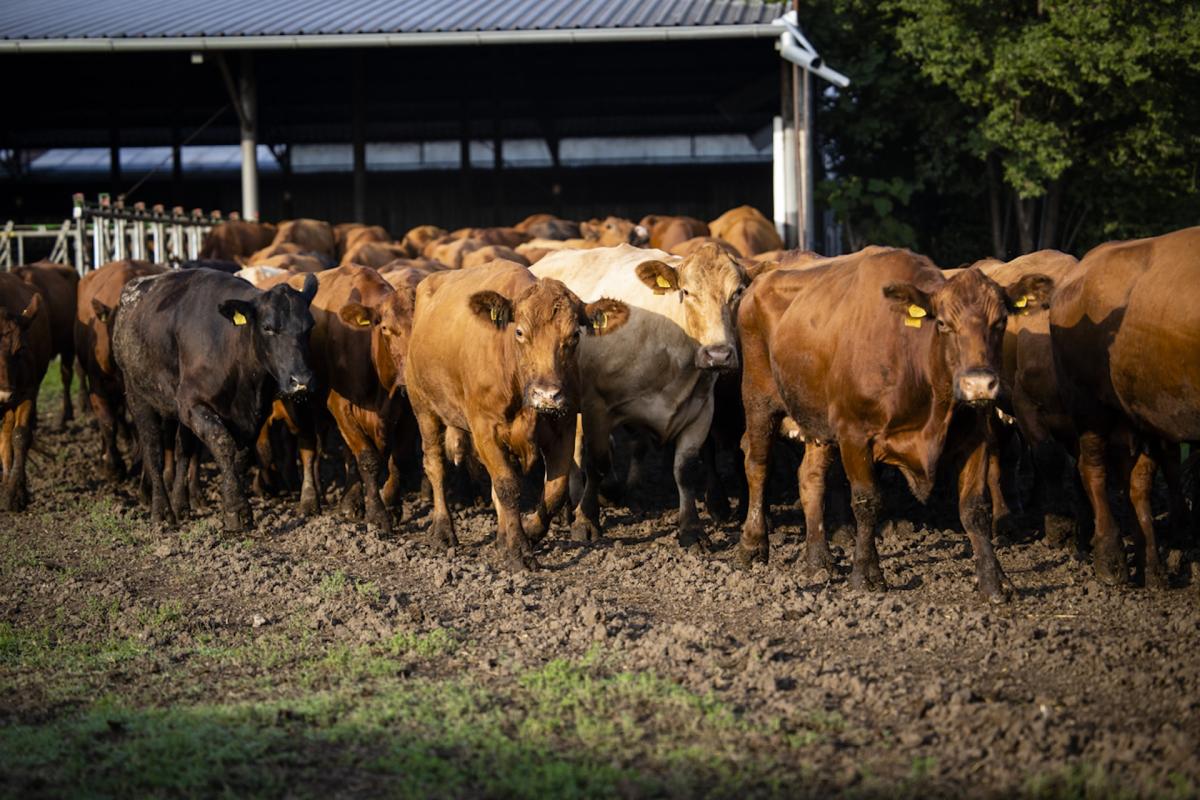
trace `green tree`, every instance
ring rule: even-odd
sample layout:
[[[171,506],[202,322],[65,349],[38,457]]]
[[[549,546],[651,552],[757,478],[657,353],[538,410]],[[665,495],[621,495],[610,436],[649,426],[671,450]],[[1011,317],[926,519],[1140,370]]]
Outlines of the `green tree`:
[[[935,85],[948,88],[972,113],[967,117],[969,148],[987,167],[994,250],[1005,255],[1004,208],[1014,211],[1020,251],[1093,242],[1117,236],[1142,235],[1196,222],[1197,164],[1200,159],[1200,118],[1195,101],[1200,84],[1200,4],[1175,0],[1044,0],[1016,2],[989,0],[889,0],[884,11],[897,13],[895,35],[900,51]]]

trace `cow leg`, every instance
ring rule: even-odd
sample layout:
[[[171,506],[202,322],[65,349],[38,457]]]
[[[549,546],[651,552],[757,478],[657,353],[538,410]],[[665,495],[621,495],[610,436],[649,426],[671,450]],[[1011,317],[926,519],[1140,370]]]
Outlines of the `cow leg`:
[[[1035,477],[1033,493],[1033,504],[1043,516],[1044,543],[1049,547],[1058,549],[1068,546],[1074,537],[1078,524],[1068,513],[1064,513],[1060,497],[1064,490],[1074,492],[1077,488],[1072,477],[1069,486],[1063,485],[1066,474],[1063,451],[1054,441],[1043,441],[1034,445],[1033,454]]]
[[[717,443],[715,437],[710,432],[701,449],[701,457],[706,472],[705,481],[705,507],[710,516],[717,522],[725,522],[731,517],[732,511],[725,488],[721,480],[717,465]]]
[[[1084,488],[1093,512],[1094,522],[1094,535],[1093,560],[1095,573],[1100,580],[1112,586],[1128,583],[1128,569],[1118,526],[1108,501],[1106,482],[1107,471],[1105,438],[1096,432],[1088,432],[1080,435],[1078,468]]]
[[[90,392],[89,397],[90,405],[98,422],[104,449],[104,458],[102,470],[107,479],[117,481],[123,480],[126,476],[126,468],[117,443],[117,421],[112,407],[102,395],[96,392]]]
[[[1151,502],[1152,485],[1157,466],[1154,459],[1147,452],[1142,452],[1137,455],[1128,473],[1129,495],[1138,523],[1139,540],[1135,544],[1135,570],[1142,578],[1146,588],[1159,590],[1167,588],[1168,583],[1165,571],[1159,558]]]
[[[0,465],[3,469],[3,479],[6,483],[12,472],[13,463],[12,432],[15,421],[15,409],[10,409],[3,412],[3,416],[0,420]]]
[[[1176,547],[1185,547],[1192,541],[1192,516],[1185,497],[1183,483],[1181,446],[1171,443],[1155,446],[1153,453],[1157,464],[1161,468],[1168,491],[1169,509],[1172,536]]]
[[[170,505],[163,477],[164,455],[162,440],[162,419],[150,406],[132,393],[128,398],[128,404],[140,444],[142,460],[142,483],[148,485],[150,492],[151,522],[164,522],[174,527],[178,522]]]
[[[582,495],[576,507],[571,530],[571,538],[576,541],[598,541],[602,535],[599,498],[602,478],[607,471],[611,474],[611,429],[606,412],[594,413],[585,413],[581,415],[584,485]]]
[[[508,460],[507,454],[496,437],[496,424],[488,419],[475,419],[470,421],[472,436],[480,459],[491,478],[493,503],[497,513],[498,523],[497,545],[505,565],[511,569],[537,569],[537,563],[533,556],[531,543],[523,528],[519,509],[520,495],[520,484]]]
[[[423,466],[430,485],[433,505],[432,520],[429,532],[429,540],[436,548],[447,548],[457,546],[458,542],[446,500],[445,491],[445,465],[443,441],[443,426],[436,414],[429,412],[417,412],[417,422],[421,437],[423,456]]]
[[[11,468],[6,478],[3,502],[3,508],[13,511],[22,511],[28,506],[29,498],[26,477],[27,454],[31,444],[36,421],[36,399],[32,398],[22,401],[12,412],[13,419],[9,441],[12,455]]]
[[[823,569],[832,575],[834,571],[834,562],[828,546],[824,514],[826,481],[827,473],[835,452],[834,445],[808,442],[799,471],[800,500],[804,511],[806,526],[806,564],[809,571],[814,573]]]
[[[62,389],[62,404],[60,416],[57,423],[57,430],[63,430],[67,422],[74,419],[71,392],[74,359],[73,355],[61,354],[59,367]]]
[[[532,543],[540,541],[548,530],[553,516],[561,510],[568,497],[569,483],[575,448],[575,420],[573,416],[564,424],[539,426],[538,436],[545,472],[543,491],[536,510],[523,518],[522,527]]]
[[[239,470],[248,465],[248,458],[243,458],[234,440],[216,413],[207,406],[197,403],[180,402],[179,407],[187,409],[185,423],[210,451],[221,473],[222,489],[223,527],[228,532],[242,532],[253,528],[252,512],[243,490],[246,475]]]
[[[192,474],[198,461],[198,449],[199,443],[193,432],[184,425],[179,425],[176,440],[176,462],[171,490],[171,504],[178,518],[182,519],[188,514],[190,506],[197,505],[198,496],[191,491]],[[165,475],[163,482],[167,482]]]
[[[1007,542],[1010,534],[1017,530],[1016,520],[1004,496],[1002,460],[998,441],[988,448],[988,461],[986,487],[991,505],[989,526],[991,539],[997,543]]]
[[[250,490],[259,497],[265,497],[276,492],[277,487],[273,471],[273,461],[274,451],[271,433],[272,433],[273,417],[269,417],[262,425],[255,443],[255,458],[257,471]]]
[[[76,403],[84,414],[91,408],[89,401],[89,394],[86,373],[81,362],[78,358],[73,358],[73,370],[75,378],[78,383]]]
[[[382,502],[378,477],[383,465],[379,451],[371,441],[363,439],[360,448],[354,454],[359,476],[361,482],[366,521],[377,528],[381,537],[390,537],[393,531],[389,512]]]
[[[645,462],[649,454],[649,439],[643,430],[628,430],[630,436],[629,455],[629,464],[624,485],[619,483],[611,466],[605,468],[603,483],[599,490],[603,494],[613,500],[622,502],[631,510],[641,509],[644,505],[643,501],[645,474]]]
[[[1006,602],[1012,596],[1013,588],[995,556],[991,539],[991,508],[984,494],[986,488],[992,485],[988,472],[996,462],[992,456],[992,448],[986,440],[979,442],[977,446],[966,454],[958,470],[958,493],[960,520],[968,536],[973,549],[979,592],[993,603]]]
[[[744,468],[748,490],[746,504],[746,514],[737,556],[744,565],[758,560],[767,563],[769,556],[769,542],[765,493],[776,427],[781,415],[773,412],[758,400],[746,404],[746,427],[741,444],[744,455]]]
[[[674,466],[674,475],[679,495],[678,534],[680,545],[686,548],[706,545],[707,534],[699,519],[695,498],[696,491],[700,482],[700,471],[704,468],[699,458],[699,451],[708,435],[711,424],[713,406],[710,402],[702,413],[680,433],[675,443]]]
[[[855,548],[852,571],[849,577],[849,586],[859,590],[884,591],[887,587],[879,562],[876,546],[876,534],[882,503],[875,479],[873,462],[868,441],[839,437],[843,466],[851,485],[851,504],[856,523]]]

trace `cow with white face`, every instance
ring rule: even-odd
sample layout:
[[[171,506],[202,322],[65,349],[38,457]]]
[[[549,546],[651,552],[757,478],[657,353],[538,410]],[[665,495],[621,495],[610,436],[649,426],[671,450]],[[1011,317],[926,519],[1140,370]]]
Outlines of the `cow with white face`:
[[[557,278],[586,302],[605,297],[622,300],[630,307],[630,317],[621,329],[608,336],[587,338],[580,346],[580,367],[583,384],[582,419],[586,481],[571,533],[579,540],[599,537],[599,483],[610,464],[610,433],[623,423],[653,433],[663,443],[675,443],[674,474],[679,493],[679,540],[686,547],[705,540],[695,503],[699,450],[707,437],[713,416],[713,389],[718,373],[738,368],[735,308],[747,279],[735,260],[715,245],[705,245],[685,258],[663,252],[624,245],[608,248],[560,251],[545,257],[530,269],[541,278]]]

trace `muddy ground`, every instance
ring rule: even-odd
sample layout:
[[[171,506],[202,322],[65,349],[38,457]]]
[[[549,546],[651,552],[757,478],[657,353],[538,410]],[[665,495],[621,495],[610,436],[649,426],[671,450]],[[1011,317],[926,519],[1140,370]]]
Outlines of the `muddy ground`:
[[[1020,596],[998,609],[978,602],[964,535],[899,518],[879,546],[891,591],[877,595],[853,593],[841,575],[808,577],[801,572],[802,518],[786,498],[776,506],[770,565],[738,570],[731,555],[738,524],[715,526],[711,554],[682,552],[672,535],[672,487],[661,469],[649,511],[606,508],[607,541],[575,544],[557,527],[540,553],[541,571],[511,575],[491,554],[494,513],[479,506],[456,513],[461,547],[443,556],[419,541],[430,510],[411,495],[394,541],[380,541],[361,523],[330,513],[304,521],[291,510],[295,499],[255,500],[256,532],[226,537],[216,515],[193,517],[171,532],[150,526],[129,485],[111,487],[96,468],[100,441],[86,418],[55,434],[44,411],[28,512],[0,515],[0,790],[10,796],[174,795],[711,796],[1195,796],[1200,786],[1200,595],[1191,551],[1171,553],[1174,587],[1166,592],[1101,587],[1078,555],[1030,541],[1003,547],[998,554]],[[834,551],[846,565],[844,538]]]

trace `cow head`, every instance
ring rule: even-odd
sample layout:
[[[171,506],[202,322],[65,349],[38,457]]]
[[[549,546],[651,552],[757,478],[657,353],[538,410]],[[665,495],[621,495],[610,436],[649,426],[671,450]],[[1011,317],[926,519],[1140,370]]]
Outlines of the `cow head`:
[[[586,305],[560,281],[542,278],[511,300],[493,291],[480,291],[470,297],[471,312],[503,335],[513,337],[511,351],[515,353],[516,379],[521,388],[524,405],[541,414],[560,416],[575,412],[579,401],[579,385],[577,348],[581,335],[606,335],[620,328],[628,319],[629,307],[622,302],[605,298]]]
[[[20,314],[14,314],[4,308],[0,308],[0,405],[5,405],[12,399],[26,371],[26,365],[29,358],[29,330],[42,307],[41,296],[35,293]]]
[[[579,227],[582,237],[586,240],[594,242],[603,247],[616,246],[625,243],[640,247],[645,246],[649,241],[649,231],[643,226],[626,219],[610,216],[602,220],[596,219],[580,223]]]
[[[744,272],[736,261],[717,245],[708,242],[673,267],[659,260],[647,260],[636,267],[637,277],[656,294],[675,294],[685,313],[684,327],[687,333],[699,343],[694,362],[697,368],[709,370],[734,370],[739,364],[736,331],[736,308],[746,282]]]
[[[339,316],[346,325],[358,329],[370,328],[372,359],[381,383],[389,392],[402,387],[411,333],[415,300],[415,282],[412,286],[400,285],[381,302],[368,306],[353,301],[340,308]]]
[[[301,292],[283,284],[261,293],[252,300],[229,299],[221,302],[218,307],[219,311],[232,325],[246,329],[253,336],[253,346],[261,364],[274,379],[283,395],[294,396],[306,393],[313,383],[313,373],[309,360],[309,335],[314,323],[309,307],[317,291],[318,281],[314,275],[307,274]]]
[[[1026,275],[1009,287],[1001,287],[976,268],[964,270],[938,286],[922,288],[913,283],[893,283],[884,287],[883,294],[906,326],[918,329],[924,324],[934,325],[936,332],[935,347],[951,378],[955,400],[971,404],[986,404],[996,401],[1000,391],[1001,350],[1008,315],[1035,304],[1047,304],[1053,288],[1053,279],[1041,274]]]

